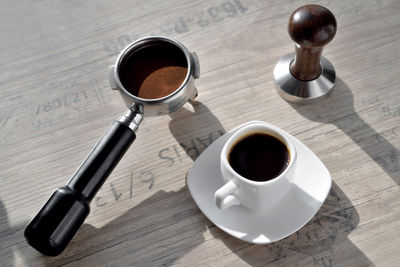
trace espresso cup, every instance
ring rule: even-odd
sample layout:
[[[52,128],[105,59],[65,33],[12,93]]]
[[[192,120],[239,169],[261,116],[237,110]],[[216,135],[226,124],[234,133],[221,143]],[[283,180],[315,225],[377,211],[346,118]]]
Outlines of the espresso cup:
[[[215,205],[220,209],[225,209],[234,205],[242,205],[256,212],[260,212],[280,201],[289,192],[294,175],[296,160],[296,150],[288,134],[284,132],[280,129],[271,125],[259,122],[255,122],[245,126],[232,135],[223,148],[220,157],[220,165],[222,176],[226,183],[214,193],[214,199]],[[284,149],[287,149],[287,156],[284,155]],[[278,163],[282,164],[281,169],[279,169]]]

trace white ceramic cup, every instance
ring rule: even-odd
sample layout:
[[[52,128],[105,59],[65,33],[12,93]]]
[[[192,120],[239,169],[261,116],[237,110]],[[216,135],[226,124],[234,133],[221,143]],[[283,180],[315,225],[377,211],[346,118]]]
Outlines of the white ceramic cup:
[[[230,138],[224,146],[221,153],[220,165],[222,176],[227,183],[217,190],[214,195],[214,201],[216,206],[220,209],[225,209],[233,205],[242,205],[256,212],[260,212],[273,205],[284,197],[289,191],[293,179],[296,160],[296,151],[294,146],[288,135],[280,129],[271,125],[257,122],[247,125],[240,129],[234,134]],[[285,170],[278,176],[270,180],[261,182],[248,179],[235,172],[228,162],[228,157],[233,145],[245,138],[254,133],[265,133],[276,138],[286,145],[289,152],[289,163]]]

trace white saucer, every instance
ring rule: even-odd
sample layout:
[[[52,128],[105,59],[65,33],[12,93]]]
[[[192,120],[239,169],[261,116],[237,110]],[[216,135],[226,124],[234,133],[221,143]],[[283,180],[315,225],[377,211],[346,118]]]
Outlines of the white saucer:
[[[286,237],[297,231],[309,221],[317,212],[326,198],[331,188],[331,177],[328,170],[315,154],[296,138],[285,132],[283,133],[292,139],[297,152],[296,174],[289,192],[283,200],[273,206],[269,207],[262,213],[257,213],[241,205],[230,207],[224,210],[218,209],[214,203],[214,192],[226,183],[221,176],[220,165],[220,154],[225,142],[238,130],[253,121],[239,126],[222,136],[209,146],[198,158],[194,163],[187,176],[187,184],[193,199],[205,216],[223,231],[241,240],[256,244],[265,244],[277,241]]]

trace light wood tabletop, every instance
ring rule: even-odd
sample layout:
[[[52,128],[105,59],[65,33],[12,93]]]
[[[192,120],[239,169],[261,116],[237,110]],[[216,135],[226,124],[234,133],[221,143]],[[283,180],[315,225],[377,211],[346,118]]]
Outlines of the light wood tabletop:
[[[327,99],[316,104],[300,106],[288,103],[276,93],[273,75],[274,64],[283,56],[294,51],[294,44],[287,32],[289,16],[297,7],[311,2],[286,0],[146,1],[141,0],[95,1],[73,0],[1,0],[0,7],[0,261],[1,266],[341,266],[400,266],[400,2],[396,0],[319,1],[313,2],[329,8],[336,17],[338,30],[334,39],[324,48],[323,55],[334,64],[337,76],[334,89]],[[234,238],[222,231],[203,215],[194,202],[186,185],[186,176],[193,163],[206,147],[227,131],[251,120],[264,121],[281,128],[299,139],[317,155],[330,171],[333,182],[330,194],[318,213],[299,231],[280,241],[265,245],[254,245]],[[135,40],[150,35],[161,35],[176,39],[198,55],[202,72],[196,83],[199,95],[194,105],[187,104],[172,115],[145,118],[137,133],[137,138],[91,203],[91,213],[64,252],[56,257],[43,256],[26,243],[23,233],[26,225],[40,209],[55,189],[66,183],[109,126],[126,108],[118,92],[109,89],[108,69],[124,46]]]

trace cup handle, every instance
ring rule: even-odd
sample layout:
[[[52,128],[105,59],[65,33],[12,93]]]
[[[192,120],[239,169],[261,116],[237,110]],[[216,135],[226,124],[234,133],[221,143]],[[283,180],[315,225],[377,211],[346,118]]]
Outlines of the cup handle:
[[[214,197],[214,202],[216,206],[220,209],[225,209],[233,205],[239,205],[240,203],[239,199],[235,196],[231,194],[236,191],[238,188],[235,183],[232,180],[228,182],[223,186],[216,191]]]

